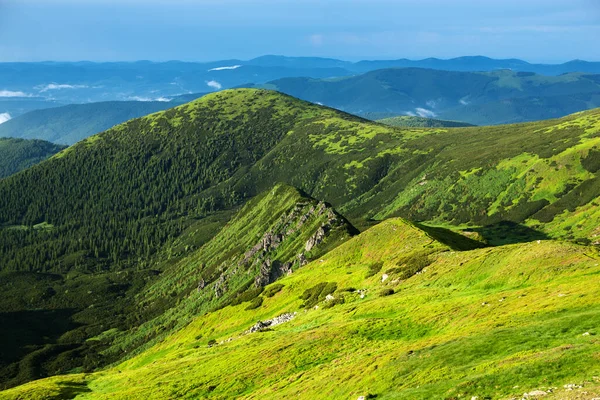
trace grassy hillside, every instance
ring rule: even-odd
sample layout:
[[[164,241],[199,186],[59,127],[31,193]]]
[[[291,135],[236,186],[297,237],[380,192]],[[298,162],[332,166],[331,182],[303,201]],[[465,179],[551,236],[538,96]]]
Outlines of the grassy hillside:
[[[599,209],[600,110],[588,111],[557,120],[495,127],[443,128],[392,128],[271,91],[243,89],[211,94],[185,105],[124,123],[74,145],[41,164],[0,181],[0,287],[6,295],[0,298],[0,317],[16,323],[11,328],[21,342],[7,344],[2,373],[10,385],[55,372],[90,370],[116,361],[182,327],[192,316],[237,300],[237,296],[259,302],[256,291],[244,294],[257,276],[271,277],[271,272],[298,259],[301,247],[323,227],[324,219],[340,222],[339,238],[348,237],[353,229],[330,208],[310,221],[298,236],[288,236],[282,217],[297,207],[302,216],[312,208],[308,196],[328,203],[360,229],[397,215],[417,223],[431,235],[459,249],[478,247],[474,241],[496,245],[555,238],[590,244],[598,243]],[[266,251],[264,258],[248,267],[239,258],[257,245],[268,231],[277,236],[283,247]],[[198,290],[201,280],[213,284],[229,282],[217,301]],[[258,198],[234,220],[230,217],[255,196],[284,191],[264,204]],[[30,324],[42,316],[61,322],[50,326]],[[300,188],[271,192],[277,182]],[[260,224],[244,219],[255,206]],[[229,222],[232,230],[221,230]],[[230,232],[247,232],[239,237]]]
[[[40,162],[50,157],[66,147],[59,145],[39,140],[27,140],[8,138],[0,138],[0,178],[6,177]]]
[[[356,76],[333,79],[287,78],[270,82],[259,87],[276,90],[309,101],[322,104],[354,114],[367,116],[380,113],[388,113],[454,120],[480,125],[487,125],[530,121],[564,116],[570,113],[600,106],[600,85],[598,75],[573,73],[556,76],[545,76],[532,73],[503,70],[488,72],[458,72],[411,68],[377,70]]]
[[[312,196],[330,202],[359,225],[370,218],[380,219],[397,215],[413,220],[458,225],[489,225],[507,221],[535,225],[541,218],[545,223],[560,217],[563,211],[585,206],[598,195],[597,169],[599,110],[578,114],[559,120],[512,126],[440,129],[393,129],[272,92],[249,90],[220,92],[169,111],[134,120],[77,144],[48,162],[0,183],[0,224],[25,228],[46,222],[55,228],[48,230],[14,229],[1,231],[3,251],[0,256],[4,269],[54,272],[121,268],[147,261],[156,249],[179,235],[191,223],[215,211],[233,208],[281,181],[301,189]],[[548,232],[554,237],[589,238],[587,229],[568,232]],[[49,260],[44,254],[54,254]]]
[[[206,235],[206,227],[194,225],[160,255],[164,257],[150,269],[85,274],[73,272],[57,274],[0,273],[0,286],[4,294],[0,310],[0,319],[9,340],[2,342],[0,352],[3,356],[0,369],[3,379],[0,385],[5,388],[44,376],[75,370],[89,370],[133,354],[189,323],[193,317],[235,303],[256,304],[264,287],[281,276],[291,273],[316,257],[344,242],[356,230],[327,205],[307,197],[292,187],[278,185],[247,203],[223,229],[210,240],[184,258],[177,255],[203,242],[197,237]],[[44,326],[52,320],[51,328]]]
[[[77,396],[82,399],[261,398],[372,398],[384,399],[516,398],[537,398],[562,399],[593,398],[600,393],[597,334],[600,298],[589,280],[599,273],[600,254],[592,248],[550,241],[544,241],[457,252],[401,219],[390,219],[370,229],[268,288],[259,308],[249,309],[245,304],[228,306],[195,319],[190,325],[141,354],[104,372],[53,377],[1,393],[5,399],[62,399]],[[290,319],[277,325],[254,324],[283,315]],[[263,327],[257,332],[249,333],[252,326]]]
[[[396,117],[391,117],[377,120],[377,122],[387,125],[397,127],[426,127],[430,128],[453,127],[464,127],[473,126],[473,125],[466,123],[455,121],[448,121],[429,118],[410,116],[394,116]]]

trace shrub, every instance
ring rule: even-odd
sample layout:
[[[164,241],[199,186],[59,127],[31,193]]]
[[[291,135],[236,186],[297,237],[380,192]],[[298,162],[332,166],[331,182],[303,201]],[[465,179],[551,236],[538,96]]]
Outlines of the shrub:
[[[256,298],[263,292],[264,288],[260,287],[261,288],[257,288],[249,289],[242,293],[237,295],[237,297],[232,300],[230,304],[233,306],[238,305],[244,302],[252,301]]]
[[[263,298],[259,296],[259,297],[254,298],[246,308],[246,310],[251,310],[259,308],[262,304],[263,302]]]
[[[335,298],[332,300],[325,302],[325,305],[324,303],[323,308],[328,309],[326,308],[331,308],[337,305],[346,303],[345,302],[345,299],[343,295],[339,294],[337,294]]]
[[[276,293],[280,292],[285,285],[281,284],[274,284],[269,287],[264,291],[264,295],[267,297],[273,297]]]
[[[397,263],[398,267],[390,270],[389,269],[388,273],[399,273],[399,279],[407,279],[419,272],[432,263],[432,262],[426,254],[414,254],[409,256],[401,258]]]
[[[385,289],[384,289],[380,292],[380,296],[383,297],[391,295],[392,295],[396,292],[393,289],[389,288]]]
[[[381,262],[376,262],[378,263],[371,264],[369,267],[367,274],[365,278],[368,278],[373,276],[379,272],[380,272],[383,266],[383,263]]]
[[[309,308],[314,306],[320,301],[324,300],[327,295],[331,294],[336,291],[337,287],[337,282],[322,282],[309,289],[305,290],[303,294],[299,297],[306,302],[300,307],[305,308]]]

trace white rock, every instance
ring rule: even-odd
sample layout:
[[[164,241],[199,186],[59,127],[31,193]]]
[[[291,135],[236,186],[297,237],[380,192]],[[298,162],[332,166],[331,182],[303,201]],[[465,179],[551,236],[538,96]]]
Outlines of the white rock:
[[[534,390],[534,391],[527,393],[524,394],[524,397],[530,397],[545,396],[549,393],[546,392],[541,390]]]
[[[586,332],[581,335],[583,336],[588,336],[591,334],[588,332]]]
[[[329,294],[328,294],[325,299],[327,301],[331,301],[335,299],[333,295]]]
[[[383,274],[381,278],[381,282],[383,282],[388,279],[389,276],[387,274]]]

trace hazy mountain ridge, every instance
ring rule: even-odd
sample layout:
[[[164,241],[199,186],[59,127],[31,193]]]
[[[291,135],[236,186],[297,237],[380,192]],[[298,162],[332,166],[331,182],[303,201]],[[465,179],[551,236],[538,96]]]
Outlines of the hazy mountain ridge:
[[[326,78],[349,76],[386,68],[427,68],[452,71],[489,71],[505,69],[551,75],[578,72],[594,74],[600,73],[600,63],[576,60],[556,65],[533,64],[520,60],[497,60],[484,57],[462,57],[446,60],[435,59],[411,60],[406,59],[351,62],[326,58],[306,57],[263,56],[250,60],[224,60],[208,62],[183,62],[179,61],[159,62],[142,61],[134,62],[74,62],[0,63],[0,80],[5,84],[0,89],[0,113],[9,113],[15,117],[29,110],[68,104],[107,101],[124,101],[142,99],[149,101],[166,99],[181,94],[211,91],[250,84],[260,84],[281,78],[294,77]]]
[[[519,122],[560,117],[570,113],[600,106],[600,85],[597,75],[574,73],[553,77],[513,71],[473,72],[462,72],[409,68],[378,70],[355,76],[337,79],[286,78],[261,85],[250,85],[275,90],[306,100],[325,105],[358,115],[367,115],[381,113],[391,113],[461,121],[478,125],[487,125]]]

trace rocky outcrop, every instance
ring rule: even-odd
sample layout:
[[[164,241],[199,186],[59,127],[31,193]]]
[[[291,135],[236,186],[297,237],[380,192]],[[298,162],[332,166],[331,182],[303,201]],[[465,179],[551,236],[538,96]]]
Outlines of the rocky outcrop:
[[[222,273],[217,280],[214,285],[214,289],[215,297],[218,298],[222,296],[227,289],[227,281],[225,273]]]
[[[296,315],[298,313],[294,312],[295,313],[285,313],[272,319],[264,321],[259,321],[246,332],[248,333],[253,333],[261,331],[292,320]]]
[[[267,259],[260,265],[259,272],[255,279],[255,287],[263,287],[283,276],[291,274],[293,265],[292,262],[288,262],[282,263],[278,261],[271,262],[271,260]]]
[[[199,292],[205,288],[206,284],[205,280],[202,278],[201,278],[198,284],[197,291],[198,289],[198,293]]]
[[[288,213],[281,216],[270,231],[266,232],[258,242],[251,249],[247,251],[238,263],[238,267],[247,268],[249,274],[257,268],[258,272],[254,281],[255,287],[263,287],[273,282],[280,277],[291,274],[293,270],[308,263],[306,254],[320,245],[334,228],[343,225],[344,221],[329,207],[323,201],[316,204],[306,203],[299,203]],[[272,258],[272,254],[291,236],[297,233],[312,219],[318,218],[323,221],[323,216],[327,216],[325,220],[308,239],[303,250],[292,259],[284,260],[277,260]]]
[[[308,252],[312,250],[315,246],[317,246],[322,243],[326,236],[327,232],[328,226],[324,225],[320,227],[319,227],[317,231],[309,238],[305,245],[305,251]]]

